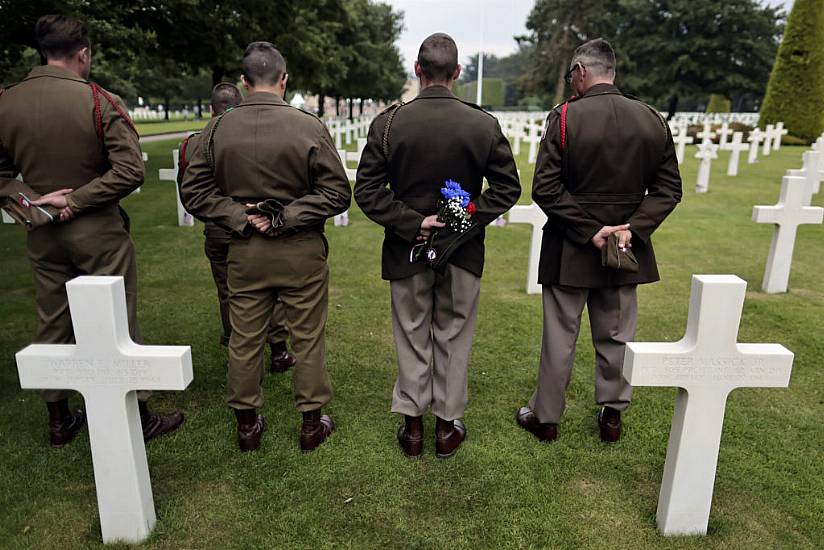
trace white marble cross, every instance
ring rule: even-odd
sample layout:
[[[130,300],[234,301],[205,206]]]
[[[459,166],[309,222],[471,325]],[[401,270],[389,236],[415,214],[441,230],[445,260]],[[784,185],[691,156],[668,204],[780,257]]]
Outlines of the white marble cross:
[[[527,126],[527,137],[525,138],[530,144],[528,155],[528,163],[533,164],[536,162],[538,149],[543,131],[543,126],[539,124],[531,123]]]
[[[177,208],[177,212],[178,226],[185,226],[189,227],[194,226],[194,217],[186,211],[180,199],[180,195],[176,183],[179,166],[179,148],[172,151],[173,161],[173,168],[169,169],[159,169],[159,180],[164,181],[170,181],[175,182],[175,193]]]
[[[765,137],[759,128],[754,128],[750,133],[748,139],[750,143],[750,148],[748,158],[748,163],[753,164],[757,162],[759,144]]]
[[[704,139],[698,149],[695,158],[701,159],[697,176],[695,193],[706,193],[708,190],[710,175],[711,164],[712,160],[719,158],[717,153],[719,146],[712,143],[709,139]]]
[[[772,149],[776,151],[780,150],[782,138],[783,136],[788,134],[788,130],[784,128],[783,122],[778,122],[775,126],[773,130],[772,136],[773,140]]]
[[[734,134],[729,128],[729,122],[724,121],[718,131],[719,141],[719,149],[723,150],[728,148],[728,143],[727,139],[729,135]]]
[[[711,130],[711,124],[709,121],[705,121],[703,125],[703,130],[697,133],[696,137],[703,141],[710,141],[716,136],[715,132]]]
[[[656,516],[658,528],[665,535],[706,535],[711,505],[727,397],[732,390],[742,387],[788,387],[794,354],[779,344],[738,344],[737,340],[747,283],[735,275],[693,275],[686,334],[680,341],[673,343],[627,343],[623,371],[625,379],[633,386],[678,387]]]
[[[518,205],[512,207],[509,212],[509,223],[527,223],[532,225],[532,230],[526,290],[527,294],[541,294],[541,286],[538,282],[538,274],[541,245],[543,234],[543,228],[547,221],[547,217],[537,204],[533,203],[528,206]]]
[[[767,157],[771,151],[772,138],[774,130],[774,126],[772,124],[768,124],[764,131],[764,136],[762,154]]]
[[[2,222],[5,224],[13,224],[16,222],[15,221],[11,216],[7,214],[5,210],[0,210],[2,214]]]
[[[123,277],[103,277],[81,276],[67,283],[66,287],[76,343],[72,345],[32,344],[16,354],[21,387],[25,389],[74,389],[83,395],[88,416],[88,425],[103,543],[121,541],[140,543],[150,535],[156,519],[136,394],[136,390],[184,390],[193,379],[191,354],[189,346],[142,346],[132,342],[129,333]]]
[[[685,145],[694,143],[694,138],[688,135],[686,127],[681,126],[673,137],[673,140],[676,146],[676,153],[678,164],[682,164],[685,156]]]
[[[805,206],[804,201],[806,197],[807,179],[795,176],[785,176],[782,181],[779,202],[772,206],[754,206],[752,219],[757,223],[770,223],[775,225],[773,237],[766,265],[762,286],[762,290],[767,293],[782,293],[787,291],[795,240],[798,226],[802,224],[821,224],[824,219],[824,208]]]
[[[805,195],[801,205],[805,206],[810,206],[812,201],[812,197],[820,191],[820,184],[822,179],[824,179],[824,162],[822,162],[822,154],[814,150],[804,152],[803,157],[803,168],[799,170],[794,169],[788,170],[787,175],[792,176],[803,177],[807,183],[805,190]]]
[[[740,153],[750,148],[748,144],[743,143],[743,132],[734,132],[733,134],[732,141],[727,145],[727,149],[731,152],[728,165],[727,176],[737,176],[739,164]]]

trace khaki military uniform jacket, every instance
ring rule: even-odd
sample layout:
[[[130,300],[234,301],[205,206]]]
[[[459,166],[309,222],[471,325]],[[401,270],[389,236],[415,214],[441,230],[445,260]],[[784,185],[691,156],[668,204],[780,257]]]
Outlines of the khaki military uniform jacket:
[[[540,145],[533,182],[533,199],[548,217],[543,236],[539,272],[539,283],[586,288],[599,288],[653,282],[659,277],[650,236],[675,207],[682,197],[681,182],[671,133],[664,119],[650,107],[639,101],[626,97],[613,85],[599,84],[591,88],[584,96],[569,103],[567,109],[565,147],[561,148],[561,106],[550,112],[544,137]],[[617,225],[631,223],[632,250],[639,263],[639,273],[630,273],[601,266],[601,252],[589,241],[605,225]]]
[[[129,120],[123,116],[103,96],[98,96],[100,116],[95,115],[95,102],[89,82],[66,69],[46,65],[34,68],[22,82],[7,89],[0,96],[0,186],[7,185],[19,172],[28,186],[41,195],[65,188],[75,190],[66,197],[69,205],[78,213],[115,204],[143,184],[144,170],[137,134]],[[125,114],[126,107],[119,97],[109,94]],[[98,136],[98,121],[102,135]]]
[[[278,96],[268,93],[256,93],[211,122],[199,137],[199,144],[191,155],[180,188],[182,201],[187,210],[201,220],[214,222],[235,234],[248,235],[252,230],[248,224],[245,204],[274,198],[286,206],[283,211],[284,224],[277,234],[289,234],[311,230],[322,231],[326,219],[347,210],[351,200],[351,190],[344,169],[327,129],[317,117],[290,106]],[[207,158],[207,153],[214,157],[214,171]]]
[[[382,113],[372,123],[358,169],[355,190],[356,201],[367,216],[385,228],[382,255],[382,277],[388,280],[402,279],[430,269],[426,262],[410,262],[410,254],[424,216],[436,214],[440,191],[448,179],[456,181],[469,193],[476,208],[475,219],[484,227],[516,203],[520,195],[520,183],[509,143],[504,136],[496,119],[475,105],[462,102],[444,85],[425,88],[413,101],[399,107],[392,121],[388,138],[389,156],[384,156],[383,139],[389,112]],[[458,266],[478,276],[482,276],[484,261],[484,230],[460,246],[449,259],[448,263]],[[483,178],[489,182],[489,188],[482,193]]]

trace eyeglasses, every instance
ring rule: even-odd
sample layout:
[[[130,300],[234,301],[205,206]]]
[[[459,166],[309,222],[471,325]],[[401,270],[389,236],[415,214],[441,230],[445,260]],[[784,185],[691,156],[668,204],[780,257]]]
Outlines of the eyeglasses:
[[[573,73],[579,66],[583,68],[583,64],[577,63],[564,75],[564,80],[567,85],[571,85]]]

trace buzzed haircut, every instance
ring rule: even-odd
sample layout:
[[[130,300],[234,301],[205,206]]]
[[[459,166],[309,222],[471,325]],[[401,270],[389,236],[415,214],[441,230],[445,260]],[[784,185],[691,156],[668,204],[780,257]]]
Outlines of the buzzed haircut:
[[[39,18],[35,26],[35,34],[40,53],[45,59],[67,59],[83,48],[91,46],[89,29],[85,23],[75,18],[61,15],[46,15]]]
[[[435,33],[425,39],[420,47],[417,59],[423,73],[428,80],[439,82],[449,81],[458,67],[458,52],[456,43],[450,36],[444,33]]]
[[[244,53],[242,64],[243,74],[250,85],[254,86],[265,85],[273,85],[279,82],[286,70],[286,64],[284,59],[280,52],[271,43],[263,41],[258,41],[248,45]]]
[[[589,41],[579,46],[574,52],[570,68],[579,62],[595,75],[600,76],[605,76],[611,78],[615,76],[616,58],[614,50],[610,44],[605,40],[601,38],[597,38]]]
[[[228,108],[236,106],[242,101],[242,95],[238,87],[230,83],[218,83],[213,89],[211,97],[211,107],[214,114],[219,115],[225,112]]]

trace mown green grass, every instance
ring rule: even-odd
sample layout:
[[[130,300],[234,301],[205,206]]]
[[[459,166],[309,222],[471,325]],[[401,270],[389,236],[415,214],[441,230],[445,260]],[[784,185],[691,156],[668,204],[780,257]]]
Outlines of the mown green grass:
[[[138,131],[141,136],[147,136],[167,133],[171,133],[198,130],[203,128],[208,121],[208,116],[200,120],[186,120],[155,122],[136,122],[135,125]]]
[[[625,419],[625,437],[610,447],[598,441],[593,393],[593,355],[585,319],[559,441],[543,445],[517,427],[512,416],[534,388],[540,347],[541,298],[524,294],[531,227],[523,225],[487,229],[488,254],[470,374],[469,440],[452,460],[434,458],[433,419],[427,417],[425,457],[411,461],[400,454],[394,434],[398,419],[388,412],[395,369],[387,285],[378,278],[381,231],[353,206],[349,228],[328,227],[332,270],[328,327],[328,364],[336,395],[329,408],[339,430],[316,452],[302,456],[296,445],[300,419],[292,405],[290,375],[266,376],[264,413],[270,423],[260,453],[240,454],[236,448],[233,417],[223,404],[226,352],[218,345],[219,323],[215,294],[202,247],[201,228],[177,228],[173,184],[157,181],[157,169],[171,165],[171,141],[145,145],[150,157],[144,191],[123,201],[132,218],[140,276],[140,320],[147,343],[191,345],[196,379],[186,392],[158,394],[151,402],[156,410],[185,409],[188,421],[178,433],[152,442],[147,447],[158,522],[147,548],[573,548],[812,548],[824,541],[823,370],[824,257],[821,253],[822,226],[800,227],[788,295],[764,295],[759,290],[772,228],[751,222],[753,204],[775,204],[784,170],[800,167],[802,149],[786,147],[752,167],[743,163],[738,178],[725,177],[727,152],[714,164],[709,194],[693,193],[697,165],[690,152],[683,170],[685,193],[683,202],[654,238],[663,281],[641,288],[638,341],[676,341],[684,332],[692,273],[734,273],[749,281],[749,290],[740,332],[740,342],[778,342],[796,353],[790,389],[739,389],[729,399],[707,538],[663,538],[655,528],[655,510],[676,390],[639,387]],[[0,494],[0,547],[93,548],[101,543],[87,433],[61,451],[47,448],[45,407],[35,393],[19,389],[13,353],[30,343],[35,327],[33,283],[25,255],[24,234],[17,227],[0,226],[0,457],[3,490]],[[532,172],[524,150],[520,160],[527,204]]]

